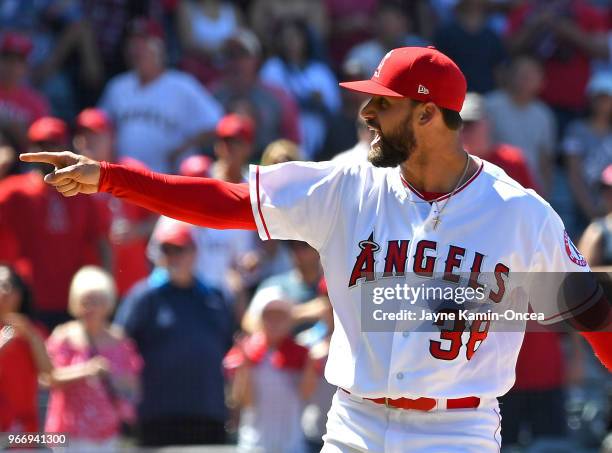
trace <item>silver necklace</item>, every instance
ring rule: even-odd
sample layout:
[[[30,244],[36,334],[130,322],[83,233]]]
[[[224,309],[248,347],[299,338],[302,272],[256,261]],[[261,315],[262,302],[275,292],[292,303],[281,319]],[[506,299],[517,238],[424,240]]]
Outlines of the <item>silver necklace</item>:
[[[436,230],[438,226],[441,222],[441,216],[443,211],[446,207],[453,196],[457,191],[466,175],[469,165],[470,160],[469,155],[466,151],[466,163],[462,174],[458,180],[454,188],[440,209],[438,209],[438,201],[434,199],[435,208],[437,211],[435,216],[433,220],[433,229]]]

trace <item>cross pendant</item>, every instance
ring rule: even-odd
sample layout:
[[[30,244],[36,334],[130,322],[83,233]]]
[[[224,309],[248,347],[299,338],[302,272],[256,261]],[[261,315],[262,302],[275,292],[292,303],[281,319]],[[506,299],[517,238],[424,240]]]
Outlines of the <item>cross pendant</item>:
[[[438,214],[433,220],[433,229],[436,230],[438,226],[441,222],[440,217]]]

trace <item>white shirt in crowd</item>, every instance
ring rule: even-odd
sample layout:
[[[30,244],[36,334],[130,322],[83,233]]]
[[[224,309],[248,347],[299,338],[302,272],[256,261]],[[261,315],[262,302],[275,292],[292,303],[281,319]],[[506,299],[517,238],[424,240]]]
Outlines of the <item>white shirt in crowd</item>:
[[[167,70],[153,81],[145,85],[141,84],[135,72],[127,72],[111,79],[101,99],[100,107],[106,111],[113,120],[116,130],[116,145],[118,157],[132,157],[146,164],[150,169],[160,172],[171,172],[175,170],[168,165],[169,154],[187,140],[202,132],[212,130],[223,114],[223,108],[196,79],[185,73],[175,70]],[[190,154],[188,149],[184,156]]]
[[[532,174],[539,179],[542,174],[540,167],[540,158],[545,153],[553,153],[556,139],[556,125],[553,113],[544,103],[536,100],[524,106],[520,106],[514,103],[506,92],[500,90],[492,93],[486,97],[486,107],[492,126],[493,138],[496,143],[506,143],[518,147],[522,150]]]

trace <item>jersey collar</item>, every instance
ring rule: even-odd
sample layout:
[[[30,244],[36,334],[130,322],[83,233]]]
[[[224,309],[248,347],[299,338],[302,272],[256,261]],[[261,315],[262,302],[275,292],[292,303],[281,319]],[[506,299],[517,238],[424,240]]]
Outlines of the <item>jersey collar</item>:
[[[436,201],[437,202],[442,201],[450,197],[452,193],[440,194],[425,193],[418,190],[407,181],[406,181],[400,171],[399,173],[403,186],[407,188],[416,195],[420,198],[425,201],[430,202]],[[480,164],[478,170],[466,181],[462,185],[458,187],[454,194],[455,195],[462,191],[476,179],[482,171],[484,163],[481,159]],[[433,198],[432,195],[436,195]]]

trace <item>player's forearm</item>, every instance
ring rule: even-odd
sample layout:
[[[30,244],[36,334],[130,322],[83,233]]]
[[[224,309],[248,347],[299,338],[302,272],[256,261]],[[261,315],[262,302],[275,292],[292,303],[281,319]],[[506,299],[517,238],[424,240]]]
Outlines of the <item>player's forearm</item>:
[[[248,184],[235,184],[208,178],[198,178],[168,175],[102,162],[99,187],[99,191],[108,193],[160,214],[200,226],[219,229],[234,229],[255,230],[256,226],[250,204]]]

